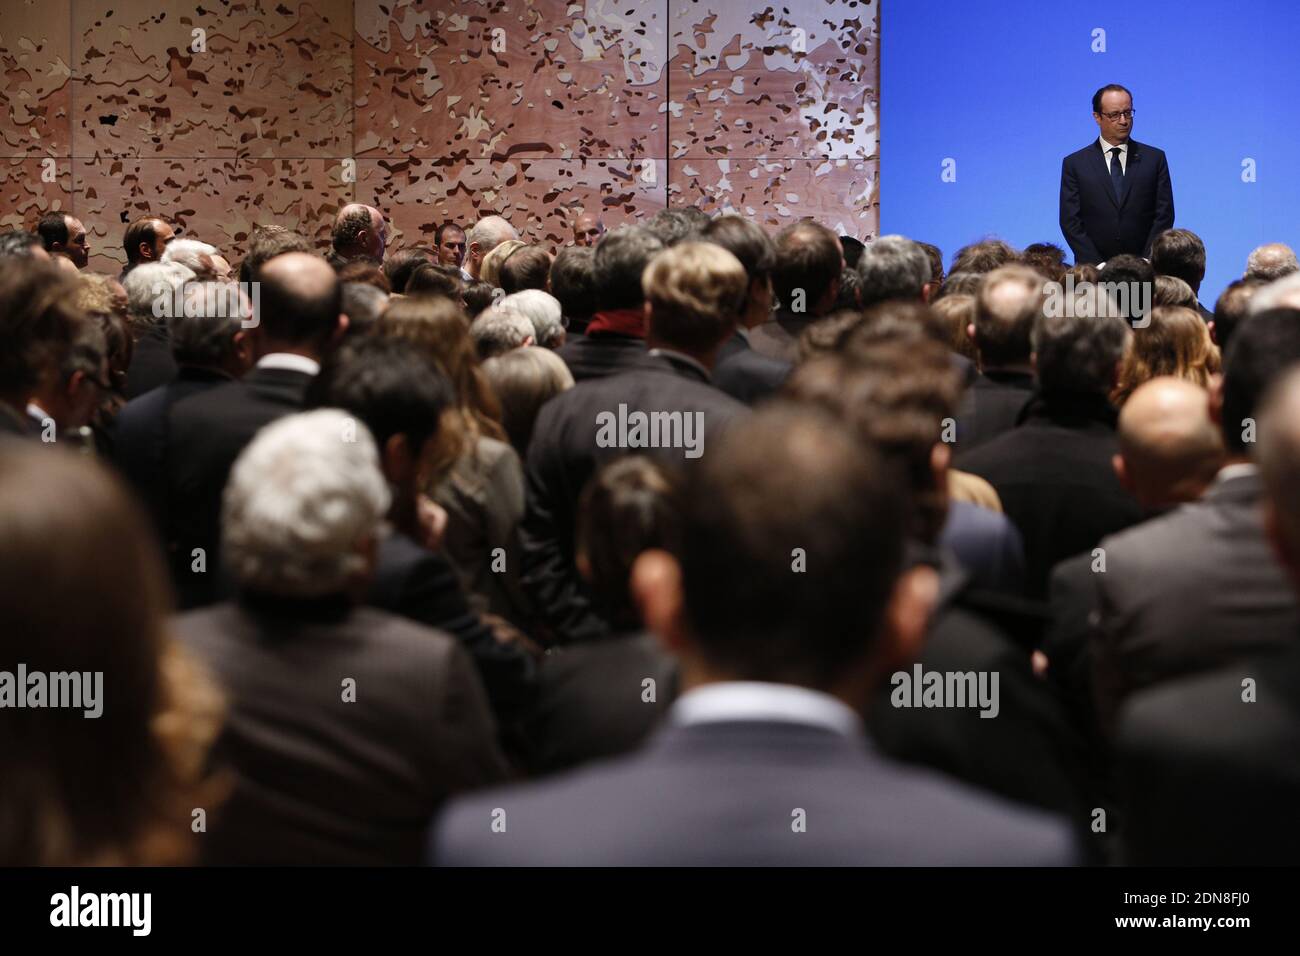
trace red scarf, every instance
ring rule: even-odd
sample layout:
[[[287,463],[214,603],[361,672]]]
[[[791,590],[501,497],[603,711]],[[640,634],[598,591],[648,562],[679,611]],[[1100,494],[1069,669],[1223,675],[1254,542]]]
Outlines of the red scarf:
[[[586,330],[586,334],[611,332],[644,339],[647,333],[644,312],[639,308],[596,312]]]

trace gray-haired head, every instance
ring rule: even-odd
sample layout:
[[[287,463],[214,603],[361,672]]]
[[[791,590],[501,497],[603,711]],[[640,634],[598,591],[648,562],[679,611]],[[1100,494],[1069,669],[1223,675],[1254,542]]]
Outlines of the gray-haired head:
[[[523,313],[497,305],[489,308],[475,318],[470,327],[470,333],[480,359],[486,359],[526,345],[535,340],[534,325]]]
[[[160,262],[154,263],[142,263],[127,273],[122,282],[127,294],[128,312],[134,325],[138,328],[144,325],[155,324],[175,300],[176,290],[195,278],[195,272],[178,262]],[[156,310],[155,303],[160,302],[160,297],[165,297],[165,305]]]
[[[1285,243],[1269,243],[1257,247],[1249,254],[1244,278],[1258,278],[1268,283],[1300,271],[1300,264],[1294,251]]]
[[[171,341],[172,353],[178,365],[206,367],[221,367],[227,363],[235,347],[234,337],[252,315],[251,303],[237,283],[206,281],[185,284],[182,310],[176,310],[166,319]],[[149,267],[140,265],[132,274],[140,270]]]
[[[1107,395],[1114,386],[1117,370],[1132,332],[1130,326],[1104,299],[1106,293],[1096,286],[1079,287],[1074,299],[1074,309],[1046,310],[1035,315],[1031,333],[1031,345],[1034,355],[1035,371],[1040,390],[1046,393],[1078,393]],[[1086,297],[1092,297],[1092,303],[1081,304]]]
[[[178,238],[172,240],[165,248],[160,260],[162,263],[175,262],[189,268],[199,280],[208,280],[216,277],[216,267],[212,258],[220,253],[215,246],[192,238]]]
[[[519,238],[518,232],[504,217],[497,215],[490,215],[479,219],[471,229],[466,238],[467,248],[474,247],[481,258],[501,243]]]
[[[919,300],[925,285],[930,281],[931,271],[929,257],[920,245],[901,235],[885,235],[867,244],[858,261],[857,269],[861,282],[862,305],[864,309],[880,302],[891,300]]]
[[[651,259],[665,248],[660,239],[648,229],[638,226],[625,226],[605,234],[596,246],[593,261],[593,275],[597,311],[641,308],[644,303],[642,276]]]
[[[341,288],[341,306],[343,313],[349,317],[349,334],[365,332],[377,322],[387,307],[389,298],[382,290],[368,283],[354,282],[343,282]]]
[[[554,349],[563,345],[565,338],[565,329],[562,317],[562,308],[558,299],[542,290],[529,289],[503,297],[497,304],[501,308],[519,312],[529,319],[533,326],[535,343],[543,348]]]
[[[277,596],[307,598],[344,593],[366,576],[370,546],[380,533],[391,500],[372,436],[360,421],[337,409],[323,409],[285,417],[264,427],[236,460],[223,497],[223,553],[237,582],[245,590]]]
[[[1300,309],[1300,272],[1295,272],[1274,281],[1258,290],[1250,300],[1248,314],[1253,315],[1275,308],[1285,308]]]

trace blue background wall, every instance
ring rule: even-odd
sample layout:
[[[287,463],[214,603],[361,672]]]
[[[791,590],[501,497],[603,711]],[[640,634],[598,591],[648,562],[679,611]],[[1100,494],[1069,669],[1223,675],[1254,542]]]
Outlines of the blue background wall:
[[[1224,286],[1242,273],[1249,250],[1264,242],[1279,241],[1300,247],[1300,65],[1295,45],[1300,33],[1300,4],[1289,0],[1256,0],[1245,6],[1215,0],[1143,0],[1054,3],[1040,0],[882,0],[880,234],[899,233],[940,246],[948,263],[957,247],[986,235],[998,235],[1018,247],[1046,240],[1068,249],[1057,222],[1061,159],[1099,136],[1089,103],[1094,90],[1115,81],[1134,91],[1134,139],[1166,150],[1173,183],[1177,226],[1194,230],[1207,245],[1207,273],[1200,298],[1211,307]],[[1105,29],[1106,52],[1092,53],[1093,29]],[[956,159],[956,182],[941,181],[944,159]],[[1256,160],[1256,182],[1242,182],[1243,159]]]

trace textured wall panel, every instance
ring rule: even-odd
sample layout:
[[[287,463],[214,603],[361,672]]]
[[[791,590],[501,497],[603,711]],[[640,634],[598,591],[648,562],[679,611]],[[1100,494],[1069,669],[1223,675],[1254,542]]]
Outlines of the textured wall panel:
[[[0,64],[4,103],[0,111],[0,150],[10,156],[29,154],[67,156],[72,154],[69,109],[71,66],[74,60],[71,48],[69,3],[43,0],[3,0],[0,4]]]

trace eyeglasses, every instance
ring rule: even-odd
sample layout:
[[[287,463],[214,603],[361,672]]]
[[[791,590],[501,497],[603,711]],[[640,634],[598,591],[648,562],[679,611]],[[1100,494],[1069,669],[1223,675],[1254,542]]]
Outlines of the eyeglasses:
[[[1130,119],[1135,115],[1135,110],[1131,109],[1129,110],[1098,114],[1113,122],[1117,121],[1121,118],[1126,118]]]

